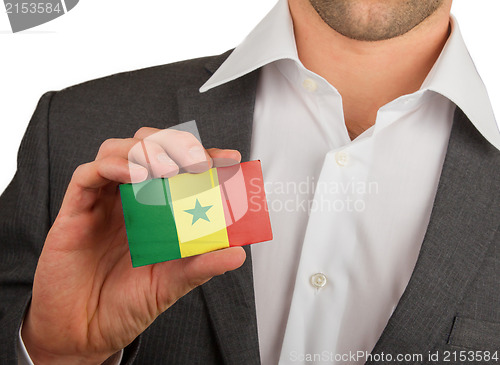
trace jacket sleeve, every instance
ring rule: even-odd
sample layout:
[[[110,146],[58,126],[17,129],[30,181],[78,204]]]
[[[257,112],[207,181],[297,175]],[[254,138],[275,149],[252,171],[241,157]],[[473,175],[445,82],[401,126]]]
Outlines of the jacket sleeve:
[[[31,120],[21,144],[18,155],[17,171],[13,179],[0,198],[0,342],[0,363],[5,364],[17,364],[16,344],[18,337],[18,333],[25,311],[30,300],[34,274],[38,259],[50,225],[49,206],[48,117],[51,100],[54,93],[50,92],[42,96]]]
[[[17,170],[12,181],[0,197],[0,364],[18,364],[17,344],[19,331],[26,309],[30,302],[34,275],[40,253],[51,224],[51,216],[50,157],[49,113],[55,92],[49,92],[42,96],[32,117],[22,141],[18,154]],[[122,364],[131,364],[137,353],[139,340],[135,340],[125,351]]]

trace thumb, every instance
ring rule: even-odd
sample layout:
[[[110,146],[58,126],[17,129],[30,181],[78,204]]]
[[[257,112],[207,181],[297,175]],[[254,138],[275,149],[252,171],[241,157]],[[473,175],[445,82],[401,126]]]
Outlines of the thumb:
[[[244,262],[246,258],[246,254],[242,247],[232,247],[225,249],[216,251],[192,257],[192,260],[187,262],[184,268],[185,280],[193,286],[188,290],[191,290],[195,287],[202,284],[215,276],[223,274],[228,271],[234,270],[240,267]]]
[[[160,311],[164,311],[174,303],[178,299],[196,287],[208,281],[213,277],[238,268],[243,264],[246,258],[246,253],[242,247],[232,247],[196,256],[180,259],[175,263],[180,265],[176,267],[174,276],[171,270],[169,270],[172,276],[162,285],[158,285],[157,299]],[[171,262],[166,262],[159,265],[173,263]],[[175,279],[171,280],[173,275]]]

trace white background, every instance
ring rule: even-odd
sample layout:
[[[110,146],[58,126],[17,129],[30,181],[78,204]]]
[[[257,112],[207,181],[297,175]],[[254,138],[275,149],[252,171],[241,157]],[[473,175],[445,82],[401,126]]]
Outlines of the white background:
[[[4,190],[15,172],[17,150],[28,122],[40,96],[46,91],[59,89],[91,79],[122,71],[136,69],[191,58],[221,53],[239,44],[244,37],[275,4],[275,0],[197,0],[183,1],[161,0],[81,0],[77,6],[67,14],[53,21],[24,32],[12,34],[5,9],[0,4],[0,192]],[[498,121],[500,113],[500,69],[500,55],[498,51],[500,0],[455,0],[452,11],[458,19],[462,33],[478,69],[487,87]]]

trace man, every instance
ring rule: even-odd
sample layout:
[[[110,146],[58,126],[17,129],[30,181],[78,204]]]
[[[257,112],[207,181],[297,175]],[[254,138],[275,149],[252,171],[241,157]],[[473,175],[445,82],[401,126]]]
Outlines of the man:
[[[486,93],[463,46],[458,29],[449,15],[451,1],[361,1],[282,0],[234,53],[113,76],[43,96],[21,147],[18,173],[2,198],[2,361],[12,363],[25,349],[35,364],[123,362],[146,364],[174,363],[285,364],[298,362],[335,363],[427,363],[433,361],[493,363],[499,346],[500,304],[496,291],[500,281],[499,198],[499,136]],[[176,174],[179,166],[196,173],[223,160],[236,162],[259,157],[263,163],[275,240],[247,249],[233,248],[200,256],[131,269],[117,184]],[[161,129],[195,119],[207,150],[191,134]],[[316,188],[298,189],[313,178]],[[273,188],[284,182],[293,189]]]

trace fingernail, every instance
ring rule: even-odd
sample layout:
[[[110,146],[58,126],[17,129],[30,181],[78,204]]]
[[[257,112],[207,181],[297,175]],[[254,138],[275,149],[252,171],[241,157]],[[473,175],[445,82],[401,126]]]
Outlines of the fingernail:
[[[197,147],[193,147],[188,151],[191,158],[195,163],[205,161],[207,160],[204,148],[203,148],[199,146],[195,146]]]
[[[129,172],[131,180],[134,183],[144,181],[148,176],[148,170],[142,166],[134,163],[129,163]]]

